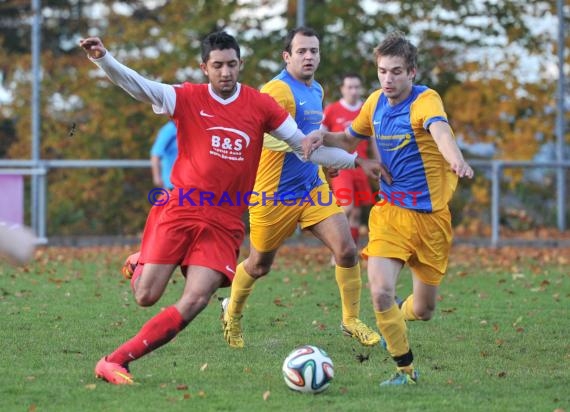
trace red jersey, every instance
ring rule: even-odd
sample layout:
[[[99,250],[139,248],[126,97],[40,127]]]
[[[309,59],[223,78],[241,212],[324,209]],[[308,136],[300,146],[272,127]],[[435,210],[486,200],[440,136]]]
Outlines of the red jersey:
[[[359,114],[362,103],[359,103],[357,109],[352,109],[348,107],[339,100],[327,106],[324,110],[324,117],[323,124],[330,132],[341,132],[351,125],[352,122],[356,117]],[[359,157],[368,158],[368,140],[364,140],[358,144],[356,151]]]
[[[214,95],[206,84],[185,83],[175,86],[176,98],[176,106],[172,116],[177,126],[178,157],[173,167],[171,178],[175,192],[183,194],[178,200],[183,205],[214,207],[240,218],[248,206],[244,199],[244,195],[253,188],[263,143],[264,133],[277,129],[288,118],[288,113],[276,103],[274,99],[248,86],[242,85],[234,97],[224,100]]]

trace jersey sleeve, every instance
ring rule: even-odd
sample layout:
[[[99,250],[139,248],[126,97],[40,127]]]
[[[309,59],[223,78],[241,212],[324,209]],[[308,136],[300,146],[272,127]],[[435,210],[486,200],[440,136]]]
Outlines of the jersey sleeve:
[[[417,125],[426,130],[429,130],[429,126],[436,121],[441,121],[448,122],[447,116],[444,109],[443,103],[438,93],[430,88],[421,93],[417,100],[413,104],[413,110],[411,110],[411,121],[413,125]]]
[[[349,127],[348,132],[354,137],[367,139],[374,134],[373,123],[373,116],[380,96],[381,90],[377,90],[370,95],[361,108],[360,112]]]
[[[292,92],[289,86],[284,82],[280,80],[271,80],[262,87],[260,91],[271,96],[275,101],[291,115],[291,117],[295,118],[296,112],[296,106],[294,97]]]
[[[176,102],[176,96],[172,85],[165,84],[147,79],[135,71],[117,61],[108,51],[104,56],[98,59],[89,58],[90,60],[103,70],[112,82],[120,87],[133,97],[139,101],[152,104],[153,110],[158,114],[165,114],[172,115]]]
[[[287,112],[294,118],[295,116],[296,107],[294,97],[289,86],[284,82],[280,80],[272,80],[267,83],[261,88],[261,92],[272,97],[277,104],[279,106]],[[291,151],[291,148],[284,142],[275,138],[268,133],[266,133],[264,137],[264,148],[276,151]],[[274,130],[279,127],[275,127],[270,130]]]

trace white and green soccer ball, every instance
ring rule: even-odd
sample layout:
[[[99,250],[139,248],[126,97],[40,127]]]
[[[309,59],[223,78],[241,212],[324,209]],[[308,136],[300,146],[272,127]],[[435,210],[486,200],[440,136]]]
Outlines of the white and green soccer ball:
[[[301,392],[308,393],[320,393],[328,388],[334,376],[333,362],[326,352],[322,349],[311,345],[306,345],[295,349],[285,358],[282,368],[283,375],[285,382],[290,389]]]

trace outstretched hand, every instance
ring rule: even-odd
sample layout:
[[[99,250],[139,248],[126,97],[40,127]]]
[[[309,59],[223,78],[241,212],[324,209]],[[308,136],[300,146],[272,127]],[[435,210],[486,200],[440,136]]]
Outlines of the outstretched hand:
[[[473,170],[468,163],[463,160],[457,163],[453,164],[451,164],[451,168],[456,175],[461,178],[466,177],[471,179],[474,175],[474,171]]]
[[[80,39],[79,44],[86,52],[89,57],[93,59],[98,59],[104,56],[107,51],[104,46],[100,38],[96,37],[89,37],[84,39]]]
[[[315,150],[323,144],[324,138],[323,132],[320,130],[314,130],[305,137],[302,142],[303,155],[305,160],[308,160],[313,152]]]
[[[355,165],[361,167],[367,176],[373,179],[378,179],[382,178],[387,184],[392,184],[392,177],[385,165],[381,163],[374,159],[368,159],[357,157],[355,161]]]

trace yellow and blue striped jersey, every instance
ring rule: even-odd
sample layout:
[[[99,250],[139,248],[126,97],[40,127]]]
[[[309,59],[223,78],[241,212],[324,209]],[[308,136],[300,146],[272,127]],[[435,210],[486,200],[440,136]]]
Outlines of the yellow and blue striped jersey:
[[[315,164],[301,160],[286,144],[266,133],[255,185],[254,191],[258,193],[272,194],[276,192],[289,198],[300,199],[323,182],[319,176],[319,167]],[[310,86],[295,79],[284,69],[274,78],[262,87],[261,92],[271,95],[279,105],[286,109],[295,120],[299,128],[306,134],[320,128],[323,117],[323,88],[319,83],[313,80]]]
[[[448,121],[441,99],[437,92],[425,86],[414,85],[408,98],[394,106],[390,105],[387,98],[380,89],[371,94],[363,106],[359,115],[352,123],[348,130],[351,135],[362,138],[373,137],[383,162],[391,173],[393,180],[391,186],[381,180],[381,195],[386,201],[399,206],[422,212],[434,212],[445,208],[450,200],[457,185],[457,177],[451,170],[447,162],[439,150],[435,141],[429,132],[429,126],[436,121]]]

